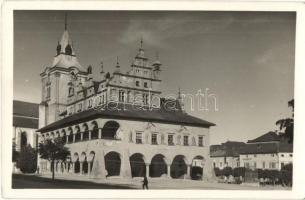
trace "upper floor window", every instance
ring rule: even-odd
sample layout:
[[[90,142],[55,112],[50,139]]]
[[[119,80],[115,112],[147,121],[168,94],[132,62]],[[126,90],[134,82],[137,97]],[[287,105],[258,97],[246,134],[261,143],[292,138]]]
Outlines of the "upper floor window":
[[[146,71],[144,71],[144,73],[146,76],[148,72]]]
[[[125,92],[122,90],[120,90],[119,93],[119,100],[120,102],[124,102],[125,100]]]
[[[244,165],[245,168],[250,168],[250,166],[248,162],[245,162]]]
[[[271,154],[271,157],[274,157],[274,154]]]
[[[137,132],[136,135],[136,143],[138,144],[142,144],[142,133],[141,132]]]
[[[263,170],[266,166],[265,167],[265,162],[263,160],[262,165]]]
[[[254,169],[258,168],[257,167],[256,162],[254,162]]]
[[[284,157],[284,154],[281,154],[281,157]]]
[[[78,111],[79,113],[82,109],[82,103],[79,103],[78,106]]]
[[[131,102],[131,91],[128,91],[127,94],[127,102]]]
[[[204,147],[203,142],[203,136],[199,136],[198,139],[198,146],[202,147],[203,145]]]
[[[293,154],[289,154],[290,157],[293,157]]]
[[[89,99],[89,103],[88,107],[91,108],[92,106],[92,99]]]
[[[174,135],[168,135],[168,145],[174,145],[173,136]]]
[[[74,94],[74,89],[75,88],[71,87],[69,89],[69,96],[75,95]]]
[[[158,144],[157,139],[157,134],[152,134],[151,143],[157,145]]]
[[[143,94],[143,102],[146,106],[148,103],[148,98],[149,100],[148,95],[149,94]]]
[[[139,86],[139,81],[136,81],[136,86]]]
[[[148,87],[148,83],[146,82],[144,82],[144,87],[147,88]]]
[[[257,157],[256,153],[255,155],[254,153],[254,157]]]
[[[269,164],[269,168],[274,169],[276,168],[276,163],[274,162],[270,162]]]
[[[189,144],[188,139],[190,138],[188,136],[184,136],[183,139],[183,144],[186,146],[190,145]]]

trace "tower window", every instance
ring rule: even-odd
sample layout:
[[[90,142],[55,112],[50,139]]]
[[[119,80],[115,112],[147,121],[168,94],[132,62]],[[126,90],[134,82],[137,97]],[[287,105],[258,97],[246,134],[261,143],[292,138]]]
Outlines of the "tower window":
[[[148,83],[146,82],[144,82],[144,87],[147,88],[148,87]]]
[[[136,81],[136,86],[139,86],[139,81]]]
[[[69,96],[73,96],[74,94],[74,89],[75,88],[71,87],[69,89]]]
[[[47,88],[47,93],[46,98],[50,98],[50,95],[51,89],[49,85]]]

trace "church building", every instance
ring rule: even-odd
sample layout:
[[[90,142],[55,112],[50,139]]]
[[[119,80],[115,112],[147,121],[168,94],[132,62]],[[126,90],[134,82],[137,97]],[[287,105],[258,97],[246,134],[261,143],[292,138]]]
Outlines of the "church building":
[[[142,177],[187,178],[208,180],[211,175],[212,167],[209,154],[210,138],[210,127],[215,124],[187,114],[183,107],[182,99],[179,91],[177,99],[171,99],[161,98],[161,82],[160,75],[162,71],[162,63],[157,59],[151,63],[145,55],[142,39],[138,51],[127,73],[122,71],[118,60],[113,73],[105,73],[102,64],[98,80],[94,80],[91,66],[84,69],[79,62],[75,53],[66,25],[61,39],[58,43],[52,66],[48,67],[40,74],[42,86],[42,101],[39,107],[39,143],[46,139],[60,137],[69,149],[71,153],[70,158],[65,161],[57,161],[55,167],[56,173],[64,173],[72,176],[76,174],[90,178],[106,178],[117,176],[124,178]],[[51,168],[50,162],[39,158],[38,163],[41,173],[49,173]]]

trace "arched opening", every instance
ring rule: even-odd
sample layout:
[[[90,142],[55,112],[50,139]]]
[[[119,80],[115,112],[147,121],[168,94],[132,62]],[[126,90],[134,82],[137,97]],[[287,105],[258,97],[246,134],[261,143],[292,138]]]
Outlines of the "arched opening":
[[[88,126],[89,125],[85,124],[83,126],[84,133],[83,131],[83,140],[89,140],[89,131]]]
[[[91,139],[98,139],[98,134],[99,130],[98,127],[99,129],[97,122],[95,121],[92,122],[93,127],[91,137]]]
[[[119,176],[120,174],[121,163],[120,154],[116,152],[110,152],[105,155],[105,167],[107,171],[107,177],[110,176]]]
[[[82,172],[80,173],[87,174],[88,172],[88,164],[86,154],[84,151],[81,155],[81,160],[82,164],[81,162],[82,168]]]
[[[80,127],[78,126],[76,126],[76,131],[75,138],[75,142],[79,142],[81,140],[81,136]]]
[[[93,151],[91,151],[89,155],[87,160],[89,160],[87,161],[91,163],[90,168],[90,173],[92,171],[94,159],[95,157],[95,152]]]
[[[74,159],[75,162],[74,163],[74,173],[79,173],[80,171],[80,163],[78,153],[74,153],[74,157],[73,155]]]
[[[27,144],[27,137],[26,132],[21,132],[21,148],[25,147]]]
[[[73,143],[73,131],[71,127],[69,127],[68,132],[69,130],[68,143]]]
[[[107,122],[106,122],[102,129],[102,137],[108,139],[114,139],[117,131],[120,126],[116,121],[109,121]]]
[[[191,171],[191,179],[196,180],[201,180],[203,175],[203,169],[204,165],[203,167],[204,158],[201,156],[197,156],[192,160]]]
[[[66,143],[66,132],[63,128],[62,133],[62,138],[61,136],[62,143]]]
[[[131,170],[132,177],[144,177],[146,174],[146,167],[143,154],[138,153],[134,153],[130,158],[130,162]]]
[[[151,161],[149,173],[150,177],[158,177],[165,176],[167,173],[167,167],[164,157],[165,159],[165,156],[161,154],[158,154],[154,156]]]
[[[176,156],[173,160],[173,161],[171,165],[171,177],[174,178],[184,178],[185,174],[187,174],[187,166],[185,161],[185,157],[181,155]]]

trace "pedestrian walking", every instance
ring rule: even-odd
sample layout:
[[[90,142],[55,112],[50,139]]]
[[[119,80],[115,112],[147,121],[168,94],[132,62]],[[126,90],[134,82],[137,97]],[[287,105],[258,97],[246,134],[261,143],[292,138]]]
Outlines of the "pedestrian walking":
[[[143,189],[146,189],[144,188],[149,189],[148,186],[148,180],[146,176],[144,176],[144,178],[142,182],[143,182],[143,186],[142,184]]]

